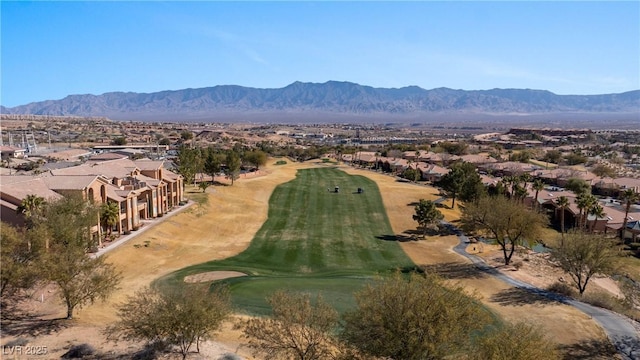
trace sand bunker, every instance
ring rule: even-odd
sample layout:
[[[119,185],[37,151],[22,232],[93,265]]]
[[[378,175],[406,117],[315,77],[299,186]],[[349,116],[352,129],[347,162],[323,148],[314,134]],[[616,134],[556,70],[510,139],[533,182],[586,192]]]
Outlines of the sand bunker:
[[[190,283],[194,283],[207,282],[225,279],[238,277],[247,276],[247,274],[241,272],[233,271],[210,271],[212,272],[207,272],[186,276],[184,279],[185,282]]]

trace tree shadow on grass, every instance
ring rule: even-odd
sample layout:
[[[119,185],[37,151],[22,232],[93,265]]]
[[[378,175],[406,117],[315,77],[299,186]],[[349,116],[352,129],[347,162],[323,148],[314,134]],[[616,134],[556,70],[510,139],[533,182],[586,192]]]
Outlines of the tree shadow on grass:
[[[413,241],[419,240],[414,236],[410,235],[394,234],[383,234],[385,235],[380,235],[376,236],[376,240],[377,239],[385,241],[404,242]]]
[[[490,301],[503,305],[515,306],[532,305],[545,305],[558,304],[563,303],[560,296],[542,290],[530,289],[518,287],[512,287],[501,291],[491,297]]]
[[[459,280],[466,279],[480,279],[487,278],[488,274],[478,269],[474,264],[466,263],[448,262],[450,263],[441,263],[421,266],[426,273],[435,273],[445,279]]]
[[[424,233],[422,230],[413,229],[409,229],[400,234],[388,234],[380,235],[376,236],[377,239],[387,241],[394,241],[401,242],[416,241],[425,240]],[[427,229],[426,235],[429,236],[441,235],[441,231],[438,229]]]
[[[581,341],[575,344],[559,345],[558,349],[561,353],[561,358],[565,360],[596,360],[615,359],[617,353],[615,348],[607,339],[597,340],[589,340]]]

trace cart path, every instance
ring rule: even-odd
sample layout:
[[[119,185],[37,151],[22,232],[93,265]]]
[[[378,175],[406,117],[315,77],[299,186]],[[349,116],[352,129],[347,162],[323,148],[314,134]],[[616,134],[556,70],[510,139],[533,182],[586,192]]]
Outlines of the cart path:
[[[583,302],[541,289],[527,283],[514,279],[490,266],[489,267],[481,257],[467,253],[465,249],[469,241],[466,235],[459,229],[450,223],[444,220],[440,222],[455,233],[460,240],[459,244],[454,247],[454,251],[470,260],[478,269],[503,281],[508,284],[517,288],[522,289],[564,304],[570,305],[588,315],[602,327],[610,340],[624,360],[635,360],[640,359],[640,334],[634,326],[633,320],[608,310],[590,305]]]

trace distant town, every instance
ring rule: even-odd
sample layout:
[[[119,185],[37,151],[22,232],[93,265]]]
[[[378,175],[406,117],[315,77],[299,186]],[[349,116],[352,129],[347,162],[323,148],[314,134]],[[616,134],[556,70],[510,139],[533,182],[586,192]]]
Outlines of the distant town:
[[[538,196],[537,201],[553,203],[554,196],[568,195],[563,189],[569,180],[578,179],[587,182],[595,194],[601,195],[606,216],[594,220],[597,231],[619,231],[623,223],[624,211],[615,199],[625,188],[640,192],[640,130],[598,130],[561,128],[512,128],[499,132],[481,127],[438,127],[367,124],[244,124],[111,121],[101,117],[70,117],[3,114],[2,119],[2,175],[47,177],[63,173],[76,173],[72,169],[81,169],[83,164],[124,159],[128,161],[148,160],[159,161],[162,167],[179,174],[175,161],[180,147],[259,150],[271,156],[286,156],[302,161],[329,155],[345,162],[403,176],[411,168],[419,174],[414,180],[435,183],[449,171],[447,167],[456,162],[469,162],[476,166],[486,186],[495,186],[506,176],[520,176],[527,173],[532,179],[542,179],[547,186]],[[572,217],[578,216],[579,210],[575,203],[567,209]],[[634,208],[630,220],[640,220],[640,208]],[[194,181],[204,181],[206,174],[201,169]],[[15,197],[10,207],[17,207],[23,199]],[[4,179],[1,189],[6,190],[8,182]],[[244,162],[242,168],[251,168],[250,164]],[[528,188],[531,198],[535,190]],[[175,197],[174,204],[183,199]]]
[[[638,323],[638,260],[640,248],[640,130],[596,130],[577,128],[462,126],[453,125],[332,123],[300,124],[199,123],[116,121],[101,117],[76,117],[3,114],[1,131],[0,208],[3,236],[3,285],[3,301],[26,308],[39,306],[38,318],[46,319],[66,311],[66,319],[72,319],[78,308],[92,304],[85,310],[112,317],[92,324],[91,331],[103,328],[116,314],[114,302],[93,306],[94,291],[121,299],[153,278],[178,284],[197,282],[215,283],[228,278],[249,279],[254,273],[250,270],[184,273],[175,269],[252,250],[246,250],[261,225],[276,184],[307,193],[315,205],[307,207],[307,196],[296,195],[297,205],[264,223],[279,229],[271,232],[280,247],[273,254],[288,252],[286,244],[294,242],[302,263],[291,268],[298,276],[286,281],[303,284],[315,261],[324,264],[334,261],[325,255],[346,247],[333,244],[358,236],[374,225],[389,225],[372,215],[388,206],[394,224],[401,224],[398,230],[377,230],[376,236],[365,236],[371,243],[344,257],[357,272],[380,265],[373,259],[384,245],[396,250],[384,269],[399,268],[425,273],[434,260],[443,272],[478,274],[486,270],[462,263],[456,253],[480,261],[494,271],[541,287],[530,294],[526,290],[517,307],[528,306],[533,317],[549,313],[542,325],[557,333],[572,333],[557,326],[575,326],[563,317],[577,310],[554,308],[557,294],[573,296],[596,306],[583,310],[594,324],[614,332],[601,342],[608,358],[617,352],[638,354],[636,329],[596,307],[612,309]],[[583,281],[584,266],[577,272],[553,259],[569,247],[594,238],[598,245],[592,254],[614,254],[621,267],[609,271],[612,260],[605,260],[588,292],[623,293],[602,306],[601,297],[582,296],[589,280]],[[239,334],[223,340],[230,358],[254,358],[241,348]],[[471,289],[496,292],[487,276],[466,275]],[[353,269],[348,268],[348,277],[336,280],[333,271],[330,280],[346,290],[344,296],[352,296]],[[369,206],[377,185],[389,204],[353,211],[353,206]],[[61,340],[40,335],[45,350],[62,355]],[[218,294],[181,292],[182,296],[204,305]],[[67,269],[82,263],[92,264],[90,269],[67,282]],[[11,321],[2,327],[13,329],[8,344],[21,340],[20,321]],[[560,347],[573,339],[557,341],[560,351],[570,359],[583,348]],[[100,275],[99,287],[86,287],[83,278]],[[269,254],[260,247],[248,264],[258,263]],[[113,349],[100,334],[89,338],[107,349]],[[147,298],[124,304],[117,314],[138,304],[147,304]],[[336,225],[342,221],[360,229],[352,233]],[[66,288],[88,296],[75,302]],[[505,302],[497,310],[502,316],[512,310]],[[279,278],[270,285],[274,290],[287,285]],[[539,293],[548,298],[544,306],[535,304]],[[418,231],[406,228],[412,219],[419,222]],[[244,325],[244,335],[257,337],[250,326]],[[143,319],[158,328],[155,314]],[[102,262],[107,251],[117,265]],[[189,325],[196,321],[186,315],[177,317]],[[46,287],[58,290],[59,304]],[[493,305],[497,294],[480,300]],[[306,220],[322,218],[332,226]],[[404,265],[407,253],[416,265]],[[494,225],[482,221],[493,213]],[[280,227],[292,219],[284,236]],[[189,347],[180,348],[184,359],[190,352]],[[278,208],[290,207],[288,195],[282,204]],[[534,345],[550,356],[546,345]],[[318,232],[298,239],[298,233]],[[84,350],[81,343],[68,351]],[[130,349],[140,348],[140,343],[131,343]],[[342,301],[342,294],[329,301]],[[128,312],[137,319],[138,310]],[[211,322],[211,330],[222,323]],[[195,337],[196,348],[203,339]],[[133,357],[126,349],[124,359]]]

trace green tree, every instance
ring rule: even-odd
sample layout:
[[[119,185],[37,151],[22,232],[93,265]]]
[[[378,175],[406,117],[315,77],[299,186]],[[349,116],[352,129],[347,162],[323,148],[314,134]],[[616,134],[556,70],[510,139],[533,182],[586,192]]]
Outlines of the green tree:
[[[216,175],[221,171],[221,167],[224,160],[224,155],[217,153],[214,148],[209,147],[207,151],[206,157],[204,163],[204,171],[211,177],[213,182]]]
[[[420,199],[418,204],[414,207],[415,213],[412,219],[418,222],[419,226],[423,231],[423,237],[426,237],[427,232],[428,228],[438,224],[440,220],[444,218],[443,214],[437,209],[436,204],[431,201],[423,199]]]
[[[180,134],[182,140],[185,141],[193,139],[194,136],[193,132],[185,130],[186,131],[182,131]]]
[[[509,161],[514,161],[518,162],[527,163],[530,161],[531,157],[531,152],[527,150],[523,150],[511,154],[509,157]]]
[[[417,170],[411,167],[407,167],[403,172],[401,175],[402,178],[415,182],[417,182],[418,181],[420,176],[420,172]]]
[[[469,204],[462,210],[461,220],[465,229],[484,232],[493,237],[502,250],[505,262],[508,266],[517,246],[522,245],[527,241],[537,240],[541,230],[548,222],[546,215],[528,208],[521,204],[501,196],[483,197],[478,202]]]
[[[450,172],[444,175],[438,183],[439,186],[449,193],[452,198],[452,207],[454,209],[456,197],[458,197],[464,201],[474,201],[483,195],[485,190],[481,180],[473,164],[465,162],[461,162],[455,163],[450,167]]]
[[[548,151],[547,151],[544,157],[543,158],[544,161],[549,162],[556,164],[559,164],[562,159],[562,152],[558,150],[553,149]]]
[[[101,223],[104,224],[107,230],[107,234],[111,235],[113,231],[113,227],[118,224],[120,217],[120,209],[119,205],[115,202],[111,201],[108,201],[100,206],[100,215]]]
[[[590,279],[597,274],[611,274],[615,268],[618,255],[618,251],[612,241],[601,235],[589,234],[578,231],[574,231],[567,234],[567,241],[564,241],[562,245],[552,250],[552,257],[564,271],[569,274],[580,294],[582,295],[586,289]]]
[[[506,324],[490,331],[482,336],[477,337],[469,357],[470,360],[555,360],[560,359],[554,343],[544,336],[543,331],[539,328],[522,322],[514,324]]]
[[[472,333],[484,327],[490,320],[489,313],[479,305],[479,301],[465,292],[463,286],[455,285],[445,287],[442,279],[432,274],[421,275],[413,274],[407,280],[400,275],[377,281],[356,294],[357,309],[344,314],[344,329],[341,335],[342,339],[370,357],[410,360],[427,359],[440,359],[461,354],[464,348],[468,348]]]
[[[339,323],[337,312],[320,297],[313,302],[308,294],[277,292],[269,298],[268,302],[272,309],[272,316],[268,318],[253,318],[242,324],[244,335],[249,341],[249,346],[254,349],[256,355],[261,354],[267,359],[289,359],[310,360],[333,359],[336,348],[336,342],[331,335]]]
[[[196,174],[202,171],[203,163],[200,151],[201,150],[188,147],[189,146],[182,145],[178,151],[178,155],[176,160],[177,170],[184,178],[184,184],[194,183]]]
[[[97,225],[98,209],[80,196],[68,196],[48,205],[45,211],[45,220],[39,224],[46,231],[46,235],[50,240],[50,250],[42,256],[42,266],[45,278],[58,286],[60,296],[67,308],[67,318],[72,319],[74,310],[98,299],[106,299],[117,287],[121,279],[120,274],[113,265],[105,262],[106,256],[92,258],[86,255],[86,251],[96,245],[91,236],[91,228]]]
[[[163,137],[163,138],[159,140],[159,145],[171,145],[171,143],[170,139],[169,139],[165,137]]]
[[[628,216],[630,209],[631,205],[639,200],[640,200],[640,194],[636,192],[632,189],[628,189],[621,193],[621,198],[625,203],[625,216],[624,218],[620,236],[622,240],[624,240],[624,236],[627,226],[628,220]]]
[[[254,150],[252,151],[246,152],[244,156],[244,160],[255,167],[257,169],[261,168],[260,167],[265,165],[267,161],[267,154],[264,152],[260,150]]]
[[[195,343],[198,353],[200,342],[210,338],[217,331],[228,317],[231,311],[229,291],[223,287],[216,287],[213,292],[209,292],[209,286],[190,285],[175,289],[167,289],[147,288],[138,292],[118,307],[119,321],[106,328],[105,332],[111,339],[140,340],[151,343],[160,341],[178,347],[184,360]]]
[[[112,142],[113,145],[122,146],[123,146],[127,144],[127,141],[125,137],[123,136],[119,137],[116,137]]]
[[[233,186],[235,180],[239,178],[241,163],[239,155],[234,151],[229,151],[227,154],[225,163],[226,167],[226,173],[227,177],[231,180]]]
[[[569,178],[566,183],[565,188],[573,192],[578,196],[582,194],[591,194],[591,185],[587,182],[584,180],[577,178]]]
[[[438,144],[438,148],[439,146],[444,151],[449,154],[458,156],[466,154],[468,149],[468,144],[467,144],[463,142],[452,142],[446,141]]]

